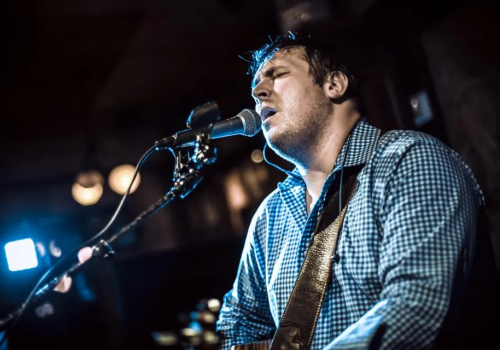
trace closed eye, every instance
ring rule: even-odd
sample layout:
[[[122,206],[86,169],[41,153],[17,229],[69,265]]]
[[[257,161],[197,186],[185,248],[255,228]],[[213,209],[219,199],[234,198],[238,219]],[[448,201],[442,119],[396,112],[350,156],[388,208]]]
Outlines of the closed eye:
[[[274,81],[274,80],[287,74],[288,74],[288,72],[284,72],[282,73],[276,74],[272,76],[272,80]]]

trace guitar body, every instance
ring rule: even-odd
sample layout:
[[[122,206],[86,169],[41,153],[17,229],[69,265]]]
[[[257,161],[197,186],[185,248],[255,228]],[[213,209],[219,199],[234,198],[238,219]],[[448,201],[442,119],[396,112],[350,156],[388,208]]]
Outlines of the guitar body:
[[[271,340],[264,340],[266,341],[262,341],[254,343],[238,345],[232,346],[231,350],[269,350],[271,345]]]

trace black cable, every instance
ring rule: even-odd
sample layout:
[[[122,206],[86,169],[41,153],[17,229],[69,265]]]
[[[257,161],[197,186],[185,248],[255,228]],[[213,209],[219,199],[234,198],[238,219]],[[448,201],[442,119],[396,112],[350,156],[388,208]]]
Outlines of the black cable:
[[[350,146],[351,136],[350,134],[347,140],[347,145],[345,153],[344,158],[342,161],[342,165],[340,177],[339,200],[339,216],[342,209],[342,189],[344,169]],[[267,145],[267,141],[264,145],[263,150],[263,157],[266,163],[280,170],[288,175],[297,179],[302,179],[302,177],[295,174],[291,171],[284,169],[268,160],[266,155]]]
[[[267,141],[264,145],[263,150],[263,157],[266,163],[278,169],[283,172],[289,176],[302,180],[302,177],[292,172],[282,168],[276,164],[273,163],[267,159],[266,152],[268,146],[267,145]]]
[[[140,170],[144,163],[151,154],[161,149],[155,145],[146,151],[142,156],[138,162],[130,184],[113,215],[104,228],[93,237],[85,242],[68,254],[66,255],[47,271],[38,282],[29,295],[25,302],[23,303],[19,312],[15,317],[10,326],[5,330],[4,335],[0,343],[0,348],[6,342],[8,333],[11,332],[35,296],[41,285],[46,282],[55,269],[63,264],[69,257],[73,257],[83,248],[90,245],[106,233],[114,222],[121,211],[126,200],[130,193],[133,184]]]
[[[347,145],[345,153],[344,158],[342,161],[342,167],[340,176],[341,176],[340,180],[339,197],[339,216],[341,213],[343,208],[342,207],[342,193],[343,177],[345,165],[349,152],[351,140],[351,133],[348,137],[347,141]]]
[[[342,166],[340,177],[339,197],[339,214],[337,215],[340,215],[342,211],[342,190],[343,180],[344,170],[344,166]]]

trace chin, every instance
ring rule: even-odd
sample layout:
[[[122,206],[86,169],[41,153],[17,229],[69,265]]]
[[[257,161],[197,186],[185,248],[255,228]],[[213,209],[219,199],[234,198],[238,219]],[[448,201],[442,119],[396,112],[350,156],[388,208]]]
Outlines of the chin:
[[[276,132],[272,133],[268,133],[266,137],[267,142],[269,146],[272,150],[283,158],[287,158],[293,155],[294,146],[289,138],[282,134]]]
[[[264,133],[265,138],[268,144],[274,148],[278,143],[278,145],[282,143],[281,140],[283,138],[278,131],[280,130],[276,130],[276,127],[273,127],[269,130],[265,130]]]

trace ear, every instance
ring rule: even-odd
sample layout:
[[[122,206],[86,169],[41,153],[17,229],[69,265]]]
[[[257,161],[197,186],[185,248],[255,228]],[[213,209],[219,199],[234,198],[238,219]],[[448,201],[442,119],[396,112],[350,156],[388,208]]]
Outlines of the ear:
[[[349,85],[349,81],[347,77],[341,72],[337,71],[329,74],[327,78],[323,87],[325,93],[328,98],[332,100],[338,100],[344,97],[346,91]]]

